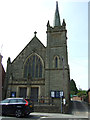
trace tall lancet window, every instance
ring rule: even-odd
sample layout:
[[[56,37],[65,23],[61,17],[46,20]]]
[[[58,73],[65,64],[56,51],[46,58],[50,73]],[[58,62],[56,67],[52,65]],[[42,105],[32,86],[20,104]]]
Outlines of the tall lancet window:
[[[60,64],[59,56],[55,56],[54,59],[54,68],[59,68],[59,62]]]
[[[43,72],[43,66],[42,61],[40,57],[38,55],[34,54],[35,55],[31,55],[26,61],[24,67],[24,78],[26,78],[30,77],[31,79],[36,78],[42,78],[43,74],[42,76]]]
[[[59,67],[58,66],[58,58],[56,56],[55,61],[55,68]]]

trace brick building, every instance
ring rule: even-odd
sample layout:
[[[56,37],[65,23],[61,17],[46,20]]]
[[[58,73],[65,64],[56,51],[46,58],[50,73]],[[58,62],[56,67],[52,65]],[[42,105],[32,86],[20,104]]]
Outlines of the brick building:
[[[53,99],[53,104],[60,107],[60,98],[56,97],[55,96],[59,96],[57,94],[59,94],[59,91],[62,91],[65,99],[66,99],[68,105],[69,103],[69,97],[70,93],[69,89],[70,77],[68,61],[67,41],[67,35],[66,24],[64,18],[62,23],[63,24],[61,24],[58,6],[58,2],[56,2],[56,8],[55,15],[54,24],[53,28],[48,21],[47,26],[47,32],[46,30],[47,36],[47,46],[45,47],[37,37],[36,34],[37,32],[34,33],[34,36],[26,46],[12,62],[11,62],[10,58],[8,59],[7,64],[6,78],[4,92],[5,90],[5,95],[6,97],[10,97],[13,93],[16,97],[32,98],[33,100],[42,99],[40,98],[46,99]],[[51,97],[51,90],[53,95]],[[48,100],[47,101],[48,104]]]

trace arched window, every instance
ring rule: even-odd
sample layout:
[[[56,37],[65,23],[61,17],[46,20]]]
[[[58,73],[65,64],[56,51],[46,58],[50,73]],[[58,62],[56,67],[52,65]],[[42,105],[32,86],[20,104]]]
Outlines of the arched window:
[[[55,56],[54,59],[54,68],[59,68],[59,62],[60,64],[59,56]]]
[[[40,58],[40,57],[35,54],[33,55],[29,58],[27,60],[24,66],[24,76],[25,78],[30,77],[31,79],[34,78],[42,78],[42,73],[43,67],[42,62]]]
[[[58,58],[56,56],[55,61],[55,68],[59,67],[58,66]]]

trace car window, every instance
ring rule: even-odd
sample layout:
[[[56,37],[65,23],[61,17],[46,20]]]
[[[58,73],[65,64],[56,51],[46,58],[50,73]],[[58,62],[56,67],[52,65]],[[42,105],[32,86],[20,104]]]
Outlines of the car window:
[[[18,99],[17,102],[20,103],[22,102],[22,99]]]
[[[26,103],[26,101],[22,99],[18,99],[17,102],[19,103],[23,102],[21,103]]]
[[[11,99],[9,103],[17,103],[17,100],[15,99]]]
[[[4,99],[6,100],[1,101],[1,103],[9,103],[9,99]]]
[[[27,103],[26,102],[23,98],[23,103]]]

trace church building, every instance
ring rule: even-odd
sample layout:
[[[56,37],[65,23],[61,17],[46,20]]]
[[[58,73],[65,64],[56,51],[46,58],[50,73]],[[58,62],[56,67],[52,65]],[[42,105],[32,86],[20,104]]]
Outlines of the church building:
[[[59,10],[58,6],[58,2],[56,2],[56,8],[55,13],[54,24],[55,25],[51,26],[49,20],[47,23],[47,32],[46,30],[47,38],[47,46],[44,46],[42,42],[37,37],[37,32],[34,32],[34,36],[30,41],[25,47],[11,63],[10,57],[9,59],[8,57],[6,74],[4,91],[6,99],[8,97],[21,97],[31,99],[38,102],[38,100],[43,98],[44,101],[43,102],[48,104],[51,101],[53,101],[53,104],[57,106],[60,106],[60,102],[61,98],[65,98],[65,100],[68,107],[69,102],[70,90],[69,91],[70,77],[70,72],[68,63],[68,59],[67,40],[67,33],[65,20],[63,18],[63,22],[61,24]]]

